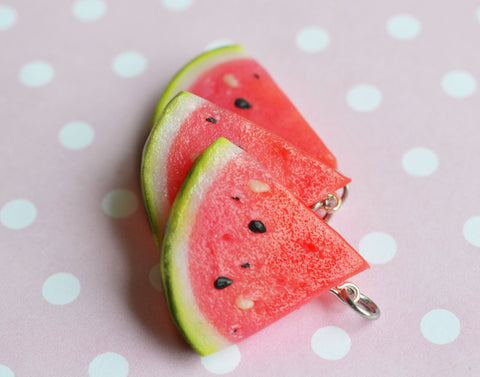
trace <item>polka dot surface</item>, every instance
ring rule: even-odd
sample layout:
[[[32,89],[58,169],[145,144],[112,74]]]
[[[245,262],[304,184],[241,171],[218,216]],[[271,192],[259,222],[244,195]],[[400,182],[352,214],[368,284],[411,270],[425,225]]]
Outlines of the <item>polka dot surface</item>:
[[[477,88],[477,84],[476,79],[469,73],[464,71],[456,70],[445,74],[442,80],[442,87],[445,93],[450,96],[456,98],[463,98],[468,97],[475,93]]]
[[[170,10],[177,11],[182,11],[186,10],[190,8],[194,2],[194,0],[162,0],[162,5],[163,3],[164,7]]]
[[[88,369],[89,377],[127,377],[129,374],[129,364],[127,360],[121,355],[117,353],[111,352],[106,352],[95,357],[93,361],[90,364]]]
[[[369,263],[376,264],[381,264],[389,262],[395,255],[397,250],[397,245],[394,239],[389,234],[381,232],[373,232],[364,236],[361,240],[359,245],[359,249],[360,253]]]
[[[141,376],[274,376],[361,375],[403,377],[412,371],[419,376],[443,376],[449,373],[480,376],[478,345],[480,301],[465,289],[478,287],[480,258],[480,101],[480,56],[477,51],[480,39],[480,0],[423,2],[355,1],[284,1],[172,0],[126,1],[104,0],[0,0],[0,310],[0,377],[47,375],[103,377]],[[296,122],[300,114],[338,160],[338,170],[352,179],[350,195],[329,225],[369,263],[371,268],[353,276],[330,260],[326,269],[339,275],[335,282],[352,281],[380,307],[380,320],[366,321],[327,292],[260,332],[214,355],[201,357],[189,346],[171,318],[160,273],[160,254],[150,229],[141,191],[141,160],[156,104],[177,72],[202,53],[231,44],[242,44],[248,55],[263,67],[257,70],[250,59],[246,70],[220,69],[203,83],[221,91],[221,107],[231,106],[248,118],[260,113],[271,116],[274,129],[283,120],[294,128],[282,135],[293,144],[297,136],[321,152],[322,146]],[[256,271],[278,273],[256,256],[257,249],[273,258],[276,231],[270,220],[300,230],[297,252],[305,253],[311,237],[294,211],[287,208],[263,218],[264,204],[244,200],[234,192],[231,205],[252,208],[242,227],[235,213],[222,206],[208,218],[229,228],[217,235],[200,233],[194,242],[209,246],[221,241],[221,248],[208,248],[213,253],[228,253],[228,245],[240,243],[244,237],[230,229],[243,229],[255,247],[237,247],[231,255],[235,260],[219,265],[213,281],[224,275],[234,282],[218,293],[231,298],[230,303],[246,317],[266,308],[256,284],[241,285],[241,276],[260,278]],[[313,256],[286,261],[290,273],[270,277],[260,286],[279,285],[298,275],[301,280],[304,269],[293,267]],[[244,189],[259,194],[275,193],[263,177],[251,176]],[[285,102],[267,82],[269,74],[298,111],[290,115]],[[251,234],[247,225],[254,219],[266,225],[267,234]],[[202,122],[215,134],[224,124],[221,114],[208,114],[218,123]],[[204,71],[206,60],[197,59],[190,67],[196,75]],[[195,78],[188,73],[175,83],[189,87]],[[251,109],[235,108],[237,98],[245,98]],[[220,63],[238,55],[227,53],[215,55]],[[199,153],[186,153],[188,163]],[[181,232],[182,241],[190,239],[188,232]],[[288,289],[286,297],[302,292]],[[215,309],[219,322],[226,318]],[[207,282],[205,290],[216,288]]]
[[[0,377],[15,377],[15,375],[13,371],[8,367],[4,365],[0,365]]]
[[[298,48],[303,51],[309,53],[314,53],[319,52],[327,48],[330,43],[330,37],[327,31],[321,28],[317,27],[309,27],[303,29],[298,32],[296,39],[296,43]]]
[[[382,95],[379,89],[374,86],[366,84],[361,84],[352,88],[348,91],[346,100],[349,107],[354,110],[358,112],[369,112],[373,111],[379,107],[382,101]]]
[[[417,37],[421,30],[421,24],[419,20],[412,16],[407,14],[400,14],[392,17],[388,19],[386,28],[389,35],[396,39],[401,40],[409,40]]]
[[[145,57],[141,54],[137,52],[133,51],[128,51],[120,54],[114,59],[113,65],[113,69],[116,74],[122,77],[128,78],[138,76],[144,72],[147,66],[147,61]]]
[[[409,174],[414,176],[423,177],[428,176],[434,173],[437,169],[439,164],[437,155],[432,150],[422,147],[418,147],[410,150],[405,153],[402,159],[402,164],[405,171]]]
[[[72,273],[57,273],[50,276],[44,283],[42,289],[42,295],[46,301],[54,305],[66,305],[76,300],[80,293],[80,282]]]
[[[232,346],[207,356],[201,357],[201,362],[204,367],[209,371],[215,374],[224,374],[229,373],[235,370],[239,364],[241,360],[241,355],[238,346],[232,344]]]
[[[450,343],[454,341],[459,336],[461,327],[459,319],[450,311],[443,309],[434,309],[423,316],[420,326],[423,336],[429,341],[435,344],[442,345]]]
[[[87,123],[78,121],[74,121],[69,123],[63,127],[59,133],[59,140],[62,145],[68,149],[77,150],[82,149],[88,146],[92,143],[95,134],[93,128]]]
[[[113,218],[125,218],[133,214],[137,210],[138,204],[138,200],[135,194],[129,190],[123,189],[116,189],[106,194],[102,202],[102,206],[104,213]]]
[[[78,20],[87,22],[91,21],[95,21],[103,17],[107,10],[107,6],[105,2],[101,0],[76,0],[73,5],[73,14]]]
[[[350,350],[351,345],[351,341],[350,337],[345,330],[335,326],[327,326],[319,329],[314,333],[311,339],[311,347],[316,354],[323,359],[330,360],[339,360],[346,356]]]
[[[28,87],[41,87],[48,84],[53,79],[54,75],[54,70],[51,64],[47,62],[38,60],[30,62],[24,65],[21,69],[19,77],[21,83]]]
[[[17,22],[18,16],[16,9],[8,5],[4,5],[0,4],[0,31],[3,31],[9,29],[14,26]]]
[[[474,216],[469,219],[464,223],[463,230],[463,235],[466,240],[472,245],[475,246],[480,247],[480,216]]]
[[[10,201],[3,205],[0,211],[0,221],[2,225],[9,229],[16,230],[24,229],[33,223],[37,216],[37,210],[35,206],[31,201],[24,199],[15,199]]]

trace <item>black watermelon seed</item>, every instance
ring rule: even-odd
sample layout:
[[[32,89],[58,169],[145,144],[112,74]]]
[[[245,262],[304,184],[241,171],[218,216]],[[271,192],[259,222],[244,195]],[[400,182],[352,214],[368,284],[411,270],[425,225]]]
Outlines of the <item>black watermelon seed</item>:
[[[245,263],[240,266],[243,268],[250,268],[250,264],[249,263]]]
[[[235,101],[235,106],[241,109],[248,109],[252,107],[250,103],[243,98],[237,98]]]
[[[235,328],[234,328],[233,331],[233,333],[235,333],[239,330]]]
[[[266,232],[266,228],[264,224],[261,221],[257,220],[252,220],[248,225],[249,229],[254,233],[264,233]]]
[[[205,119],[207,120],[205,121],[216,124],[217,122],[217,120],[216,119],[212,117],[209,117]]]
[[[239,201],[241,199],[238,197],[234,197],[232,196],[231,198],[236,201]]]
[[[258,79],[261,77],[256,73],[254,73],[254,77]]]
[[[232,280],[226,277],[220,277],[215,280],[214,285],[216,289],[223,289],[231,285],[233,282]]]

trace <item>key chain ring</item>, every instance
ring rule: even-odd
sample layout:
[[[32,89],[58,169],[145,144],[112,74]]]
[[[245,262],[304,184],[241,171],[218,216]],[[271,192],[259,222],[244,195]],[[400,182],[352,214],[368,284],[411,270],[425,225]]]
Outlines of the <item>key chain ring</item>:
[[[333,215],[341,206],[349,195],[349,183],[343,188],[341,196],[336,193],[330,193],[315,204],[312,208],[313,211],[322,210],[326,212],[322,219],[327,222],[328,222]],[[333,202],[333,205],[328,202]]]
[[[355,284],[348,282],[346,282],[341,285],[335,288],[330,289],[330,292],[334,294],[341,302],[348,305],[355,311],[363,317],[367,319],[374,320],[378,319],[380,316],[380,310],[378,306],[368,297],[360,292],[359,288]]]

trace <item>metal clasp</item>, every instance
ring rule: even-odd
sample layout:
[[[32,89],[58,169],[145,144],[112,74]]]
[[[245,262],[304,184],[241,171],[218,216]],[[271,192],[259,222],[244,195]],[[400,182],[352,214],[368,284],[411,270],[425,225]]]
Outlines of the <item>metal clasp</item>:
[[[368,297],[360,292],[359,288],[355,284],[348,282],[346,282],[334,288],[330,289],[330,292],[336,296],[342,303],[349,305],[352,309],[365,318],[372,320],[377,320],[380,316],[380,310],[376,304]]]
[[[333,215],[341,206],[348,196],[349,192],[349,185],[347,184],[343,189],[341,196],[336,193],[330,193],[323,198],[312,207],[313,211],[321,210],[325,211],[325,215],[323,216],[323,220],[327,222]]]

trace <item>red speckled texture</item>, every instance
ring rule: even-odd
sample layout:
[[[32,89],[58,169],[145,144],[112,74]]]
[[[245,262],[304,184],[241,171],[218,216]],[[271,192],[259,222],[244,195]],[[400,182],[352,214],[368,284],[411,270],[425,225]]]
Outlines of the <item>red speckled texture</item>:
[[[334,155],[330,152],[317,134],[308,124],[288,98],[273,80],[266,70],[254,59],[243,58],[230,61],[214,66],[209,70],[201,75],[187,90],[196,94],[224,108],[231,110],[289,141],[296,146],[305,150],[317,158],[334,167],[338,166]],[[223,77],[229,73],[236,79],[238,86],[233,87],[226,84]],[[234,105],[237,98],[244,98],[252,107],[243,109]],[[212,61],[212,65],[216,62]]]
[[[191,113],[181,126],[172,143],[167,163],[168,189],[168,196],[170,203],[172,203],[188,171],[196,157],[202,153],[213,141],[222,136],[243,148],[252,155],[283,185],[308,205],[313,205],[327,194],[345,186],[351,180],[339,174],[336,170],[304,153],[276,135],[271,134],[262,128],[255,125],[246,119],[205,100],[201,106]],[[175,117],[175,113],[181,113],[187,111],[192,94],[182,94],[185,98],[185,106],[178,105],[168,112],[168,116]],[[210,117],[217,119],[216,124],[205,120]]]
[[[299,201],[283,187],[277,184],[265,170],[250,156],[243,152],[231,159],[218,174],[205,195],[196,215],[189,247],[189,263],[190,279],[197,302],[204,316],[215,325],[222,334],[232,342],[236,342],[256,332],[311,300],[326,290],[339,284],[369,266],[344,239],[331,228],[317,215]],[[265,192],[252,192],[248,183],[253,179],[267,183],[271,189]],[[241,310],[234,304],[239,296],[254,301],[253,309]],[[221,290],[215,288],[213,283],[220,275],[233,280],[233,284]],[[265,225],[266,233],[253,233],[247,225],[253,220],[259,220]],[[241,268],[243,263],[249,263],[250,268]]]
[[[239,363],[226,377],[312,377],[385,376],[480,377],[480,304],[475,291],[480,279],[480,247],[466,241],[462,230],[468,219],[480,216],[480,105],[480,23],[477,17],[480,0],[445,1],[317,0],[259,0],[255,1],[195,0],[184,12],[167,9],[161,0],[104,0],[108,11],[97,21],[81,22],[71,13],[75,1],[1,0],[17,10],[17,24],[0,32],[0,179],[0,208],[13,199],[26,198],[37,207],[37,216],[31,226],[16,231],[0,225],[0,363],[10,368],[17,377],[87,377],[89,365],[100,353],[116,352],[129,361],[129,377],[218,377],[203,366],[201,357],[183,342],[171,321],[163,295],[150,285],[149,272],[158,270],[159,255],[142,206],[139,173],[141,153],[149,132],[156,103],[176,71],[213,41],[226,38],[244,45],[255,59],[262,63],[337,158],[339,168],[353,179],[349,198],[329,224],[358,250],[362,239],[373,232],[386,232],[397,242],[396,255],[386,263],[371,263],[371,268],[352,279],[383,310],[380,320],[367,323],[330,294],[324,294],[238,345]],[[424,314],[439,308],[454,312],[462,328],[456,340],[440,346],[425,339],[420,326]],[[324,326],[337,326],[349,334],[351,348],[344,358],[334,361],[321,358],[311,348],[312,336]],[[79,279],[82,291],[76,300],[63,306],[49,304],[42,296],[42,285],[53,273],[69,272]],[[402,167],[402,156],[415,146],[428,148],[436,153],[440,165],[433,174],[423,177],[411,176]],[[130,189],[140,202],[137,211],[127,218],[111,218],[102,211],[102,199],[113,189]],[[78,120],[87,122],[96,131],[92,144],[81,150],[69,150],[59,143],[58,134],[67,123]],[[442,77],[455,68],[469,72],[477,81],[477,92],[466,98],[451,98],[442,88]],[[346,99],[350,90],[361,83],[377,86],[384,98],[377,109],[368,113],[353,111]],[[36,88],[25,87],[18,78],[24,64],[39,59],[49,62],[56,72],[50,84]],[[387,33],[386,22],[398,13],[409,13],[421,22],[421,33],[413,40],[396,40]],[[134,77],[119,77],[111,68],[118,54],[132,50],[141,53],[148,62],[144,73]],[[325,50],[311,54],[298,49],[295,38],[306,27],[314,26],[327,30],[331,42]]]

